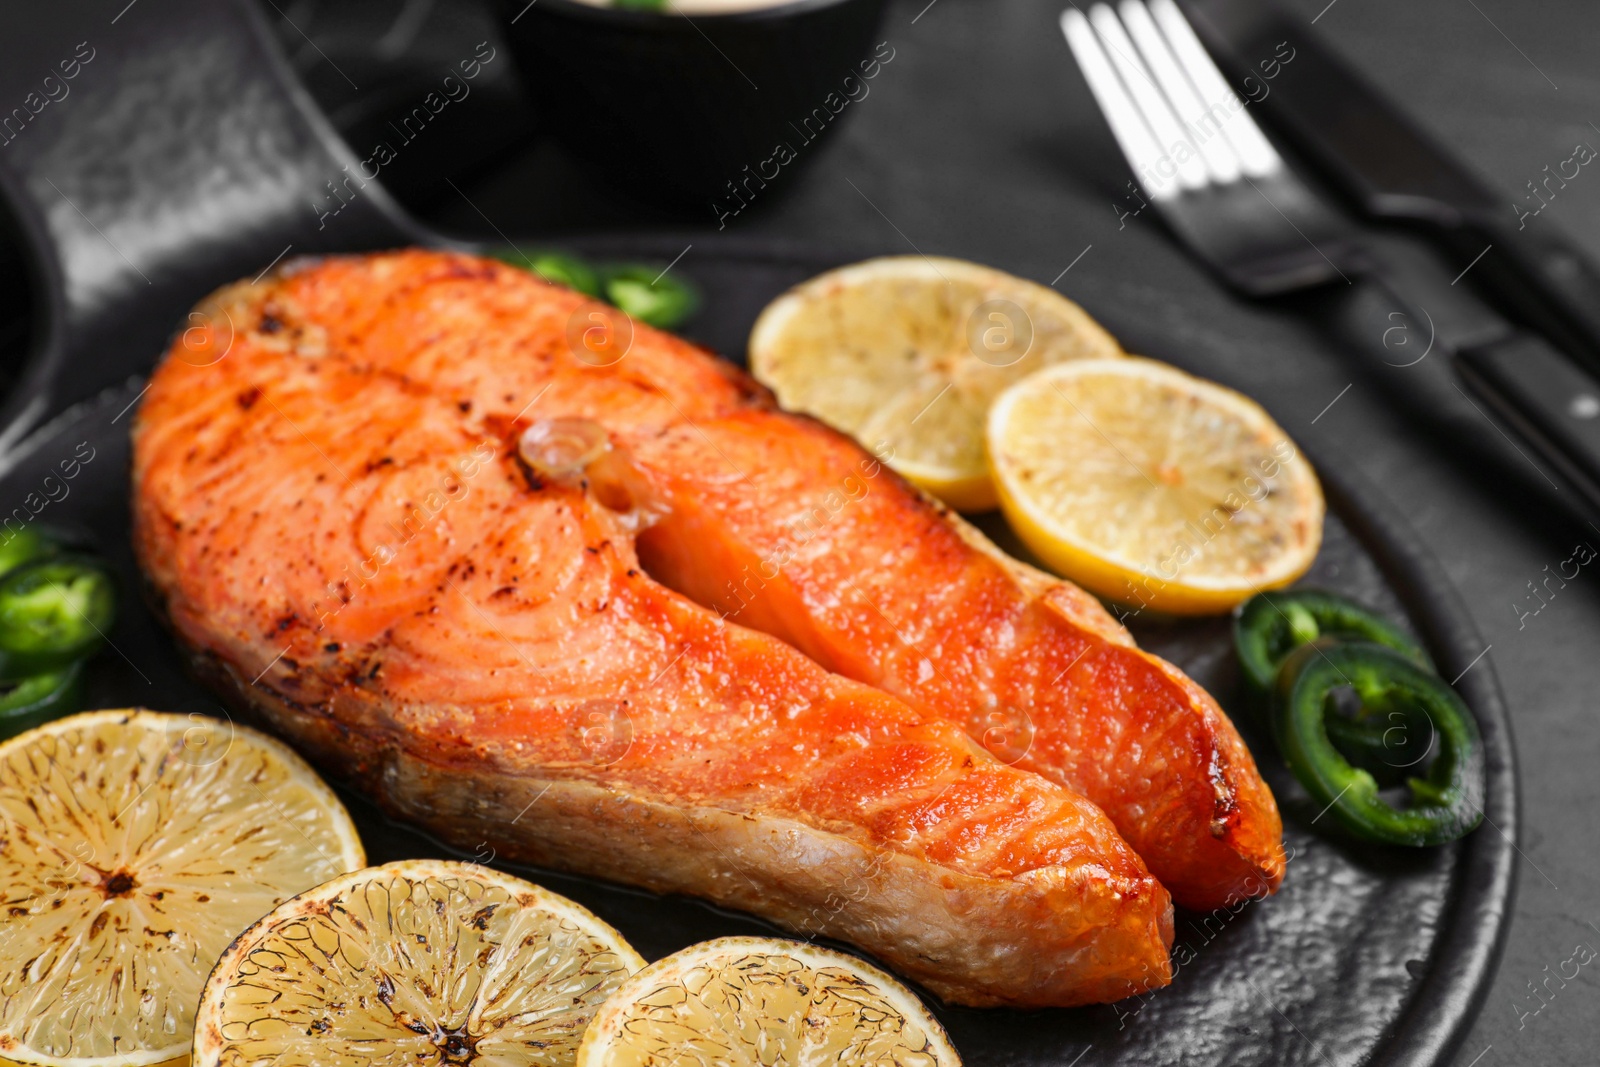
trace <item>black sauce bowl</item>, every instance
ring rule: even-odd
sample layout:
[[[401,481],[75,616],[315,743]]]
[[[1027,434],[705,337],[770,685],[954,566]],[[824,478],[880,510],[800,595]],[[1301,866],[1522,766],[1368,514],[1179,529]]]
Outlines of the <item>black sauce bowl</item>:
[[[724,226],[751,204],[771,197],[814,156],[828,133],[871,94],[874,79],[894,57],[892,44],[875,39],[884,0],[802,0],[740,12],[688,16],[584,4],[573,0],[499,0],[499,9],[519,67],[543,123],[587,168],[644,200],[703,215]]]

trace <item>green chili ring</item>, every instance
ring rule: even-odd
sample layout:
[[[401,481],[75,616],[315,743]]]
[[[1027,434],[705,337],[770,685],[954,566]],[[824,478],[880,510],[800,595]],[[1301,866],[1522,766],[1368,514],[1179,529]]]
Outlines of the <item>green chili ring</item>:
[[[1327,732],[1336,749],[1354,766],[1371,774],[1382,788],[1402,785],[1433,751],[1436,735],[1429,720],[1411,711],[1391,710],[1380,715],[1352,718],[1332,714],[1326,718]]]
[[[532,272],[549,282],[566,286],[584,294],[610,303],[634,319],[660,329],[675,329],[699,309],[700,293],[693,284],[654,266],[635,263],[593,265],[578,257],[558,252],[546,252],[528,256],[513,250],[496,252],[498,258]],[[665,0],[628,0],[634,7],[655,9],[661,7]]]
[[[699,299],[697,290],[687,282],[665,271],[638,264],[623,264],[601,269],[601,285],[604,298],[634,319],[660,329],[672,329],[686,320],[698,309]]]
[[[1420,765],[1432,751],[1435,739],[1431,723],[1412,709],[1392,708],[1379,712],[1363,706],[1352,716],[1335,709],[1325,716],[1324,725],[1335,748],[1356,768],[1368,771],[1383,788],[1402,784],[1416,766]],[[1323,636],[1292,651],[1279,669],[1272,701],[1278,704],[1287,699],[1289,689],[1305,658],[1345,643],[1334,636]]]
[[[1486,775],[1482,742],[1472,713],[1448,685],[1406,656],[1386,646],[1361,642],[1302,648],[1283,666],[1282,695],[1274,711],[1273,730],[1285,761],[1318,806],[1339,825],[1362,839],[1398,845],[1425,846],[1453,841],[1474,829],[1481,819]],[[1327,726],[1334,692],[1349,686],[1360,699],[1364,716],[1384,716],[1393,711],[1425,717],[1440,750],[1429,768],[1406,779],[1412,803],[1396,809],[1379,795],[1379,784],[1371,773],[1352,765],[1332,742]]]
[[[1421,667],[1431,667],[1431,662],[1419,643],[1390,621],[1351,600],[1330,593],[1310,589],[1260,593],[1245,603],[1236,615],[1234,625],[1235,645],[1244,679],[1253,696],[1262,697],[1272,692],[1281,664],[1296,649],[1322,637],[1371,642],[1394,649],[1415,661]]]
[[[88,657],[100,648],[115,619],[115,593],[112,575],[101,561],[88,557],[62,555],[35,560],[0,577],[0,679],[13,680],[61,670],[74,661]]]
[[[527,268],[549,282],[566,286],[591,297],[599,298],[602,294],[599,276],[589,264],[579,258],[561,253],[548,252],[532,256],[526,263]]]
[[[1399,785],[1431,754],[1435,741],[1435,733],[1427,717],[1410,708],[1387,708],[1379,712],[1361,705],[1353,715],[1343,713],[1336,707],[1325,716],[1324,725],[1335,748],[1356,768],[1369,772],[1382,788]],[[1324,636],[1298,648],[1289,655],[1280,667],[1273,697],[1275,703],[1283,703],[1304,659],[1346,643],[1333,636]]]
[[[80,709],[82,701],[82,663],[74,662],[61,671],[28,677],[17,683],[0,698],[0,739],[8,738]]]
[[[15,531],[6,531],[5,535],[0,537],[0,577],[25,564],[57,554],[60,550],[58,540],[49,532],[34,524]]]

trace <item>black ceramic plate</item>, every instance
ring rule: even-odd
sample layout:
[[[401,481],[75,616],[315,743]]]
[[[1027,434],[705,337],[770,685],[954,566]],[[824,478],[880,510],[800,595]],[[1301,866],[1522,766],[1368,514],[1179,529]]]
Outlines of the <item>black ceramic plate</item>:
[[[1516,795],[1513,758],[1499,691],[1466,616],[1437,569],[1369,492],[1346,483],[1334,463],[1321,464],[1333,506],[1320,559],[1306,581],[1339,591],[1409,621],[1478,715],[1489,754],[1486,825],[1457,845],[1420,851],[1344,845],[1319,834],[1318,813],[1259,734],[1245,733],[1284,810],[1290,860],[1283,890],[1268,901],[1209,914],[1178,913],[1175,952],[1179,970],[1171,988],[1113,1006],[1030,1012],[939,1008],[956,1046],[972,1067],[1071,1065],[1418,1065],[1439,1062],[1463,1031],[1490,974],[1509,911]],[[113,645],[94,662],[89,684],[90,706],[141,706],[222,716],[222,707],[186,678],[172,644],[140,602],[128,538],[128,428],[142,383],[136,379],[64,414],[34,434],[0,482],[0,515],[34,515],[33,521],[83,527],[117,564],[126,594]],[[738,353],[759,307],[788,286],[839,262],[840,258],[742,243],[701,241],[679,269],[704,289],[706,305],[686,332],[723,352]],[[776,932],[759,920],[683,898],[668,898],[560,873],[519,871],[581,902],[619,928],[648,959],[717,935]],[[1140,643],[1175,662],[1232,708],[1237,700],[1227,619],[1134,622]],[[359,796],[345,794],[373,861],[454,854],[418,832],[388,821]],[[614,240],[578,243],[590,255],[670,261],[682,243]],[[63,459],[81,463],[75,479],[61,479]],[[496,863],[491,841],[469,858]],[[989,531],[1006,543],[1003,525],[991,521]]]

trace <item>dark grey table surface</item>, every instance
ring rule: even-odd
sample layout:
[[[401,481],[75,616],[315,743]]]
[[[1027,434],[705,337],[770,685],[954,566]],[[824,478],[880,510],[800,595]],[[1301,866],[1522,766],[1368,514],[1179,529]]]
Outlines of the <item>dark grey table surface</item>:
[[[1581,946],[1600,946],[1600,574],[1584,571],[1541,601],[1530,594],[1585,539],[1600,547],[1600,532],[1560,506],[1564,496],[1466,404],[1453,414],[1478,449],[1499,450],[1506,463],[1486,466],[1446,435],[1418,426],[1403,380],[1384,389],[1353,368],[1349,350],[1291,310],[1252,305],[1235,298],[1181,252],[1149,213],[1119,224],[1116,192],[1129,176],[1055,28],[1059,0],[895,0],[881,32],[896,54],[787,196],[754,203],[729,229],[875,252],[945,254],[975,259],[1048,282],[1076,261],[1057,286],[1111,326],[1129,348],[1154,350],[1252,393],[1308,448],[1354,466],[1405,511],[1463,593],[1489,650],[1473,669],[1497,671],[1512,710],[1523,778],[1522,868],[1514,922],[1494,986],[1456,1064],[1592,1064],[1600,1031],[1600,965],[1534,990]],[[1600,6],[1575,1],[1513,4],[1508,0],[1296,1],[1333,43],[1504,193],[1508,212],[1544,166],[1568,158],[1578,141],[1600,146]],[[550,147],[534,146],[479,177],[431,212],[436,223],[476,235],[653,229],[710,234],[715,220],[673,219],[597,190]],[[1563,227],[1600,260],[1600,177],[1579,176],[1535,222]]]

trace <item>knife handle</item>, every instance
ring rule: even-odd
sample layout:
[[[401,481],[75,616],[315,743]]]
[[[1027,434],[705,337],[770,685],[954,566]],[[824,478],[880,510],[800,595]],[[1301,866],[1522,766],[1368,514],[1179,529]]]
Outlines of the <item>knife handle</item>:
[[[1470,267],[1465,277],[1499,296],[1510,313],[1588,366],[1590,370],[1600,374],[1600,269],[1562,237],[1531,232],[1536,223],[1526,218],[1522,229],[1507,220],[1480,218],[1465,221],[1455,243],[1469,258],[1483,251],[1482,259]]]
[[[1517,331],[1502,340],[1458,351],[1456,367],[1471,389],[1523,438],[1585,498],[1592,511],[1600,512],[1600,380],[1586,372],[1537,335]]]

